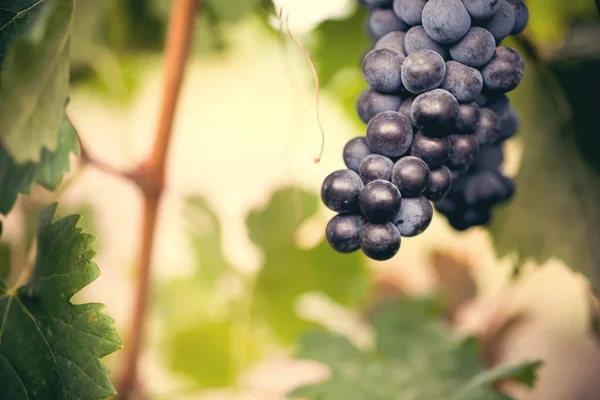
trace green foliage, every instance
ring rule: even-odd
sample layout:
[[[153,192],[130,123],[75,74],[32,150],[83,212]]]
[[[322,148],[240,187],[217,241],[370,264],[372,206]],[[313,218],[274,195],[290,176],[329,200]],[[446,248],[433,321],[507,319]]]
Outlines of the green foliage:
[[[39,34],[23,35],[12,39],[7,55],[4,60],[4,68],[0,77],[0,119],[2,126],[0,137],[4,146],[9,150],[17,163],[40,162],[40,149],[46,148],[53,152],[57,148],[60,129],[64,116],[64,108],[68,98],[69,64],[69,45],[74,12],[74,0],[46,0],[47,16],[37,19],[35,24],[30,23],[31,17],[25,17],[29,29],[28,34],[39,30]],[[16,19],[35,11],[38,7],[32,6],[12,16]],[[16,2],[23,7],[31,2]],[[18,24],[19,28],[15,28],[13,34],[24,27]],[[9,23],[8,27],[14,26]]]
[[[238,375],[263,353],[266,340],[273,336],[287,343],[295,341],[300,333],[313,325],[295,315],[294,305],[299,296],[310,291],[321,291],[344,305],[356,305],[364,299],[367,289],[366,265],[361,255],[342,256],[330,250],[324,241],[311,250],[300,249],[294,242],[293,235],[296,227],[295,206],[302,217],[298,222],[304,221],[316,212],[317,198],[309,193],[292,189],[277,191],[265,209],[250,213],[247,222],[252,240],[262,248],[265,261],[254,282],[238,273],[222,253],[221,229],[217,216],[202,198],[196,197],[189,200],[185,216],[189,220],[191,241],[198,267],[192,277],[176,280],[161,289],[157,304],[164,324],[169,327],[169,333],[165,336],[161,347],[172,369],[190,378],[200,387],[224,386],[233,383]]]
[[[121,342],[113,327],[113,321],[101,312],[103,305],[94,303],[75,305],[70,302],[71,297],[96,279],[100,272],[92,259],[95,255],[93,248],[95,239],[75,227],[79,216],[71,216],[52,223],[55,208],[54,204],[43,210],[40,219],[36,260],[28,282],[23,287],[11,288],[0,282],[0,313],[3,317],[0,327],[0,382],[3,398],[40,400],[70,398],[103,399],[113,395],[115,391],[108,378],[108,371],[101,363],[99,359],[121,348]]]
[[[591,59],[587,50],[584,61],[571,51],[568,56],[549,65],[529,63],[523,84],[513,97],[515,105],[520,112],[522,121],[519,135],[523,150],[521,166],[516,177],[517,195],[515,199],[497,212],[491,230],[496,246],[501,255],[516,252],[521,259],[532,258],[541,263],[552,257],[559,258],[576,271],[584,273],[592,282],[596,290],[600,290],[600,251],[596,245],[600,240],[600,213],[596,206],[600,197],[600,163],[596,154],[600,144],[597,132],[597,115],[595,94],[600,90],[600,83],[597,72],[600,67],[600,57]]]
[[[368,288],[367,270],[364,257],[358,253],[344,255],[334,252],[324,240],[312,249],[300,249],[294,242],[294,234],[297,227],[317,212],[318,198],[311,193],[295,189],[277,190],[266,209],[251,212],[247,220],[251,240],[263,250],[264,263],[257,277],[255,297],[255,315],[260,318],[264,318],[279,338],[288,343],[295,341],[296,337],[312,325],[295,314],[295,303],[301,294],[315,291],[324,293],[340,304],[346,306],[356,306],[366,299]]]
[[[216,215],[210,206],[199,196],[188,199],[185,215],[189,223],[190,244],[193,249],[197,268],[193,276],[171,282],[159,291],[157,305],[162,320],[168,328],[168,334],[162,339],[161,348],[171,369],[191,379],[199,388],[228,386],[233,383],[238,374],[260,355],[260,339],[255,329],[244,317],[250,294],[250,286],[242,286],[241,298],[229,292],[227,283],[239,283],[243,285],[233,267],[227,260],[222,252],[221,227]]]
[[[69,170],[69,153],[79,154],[79,144],[77,136],[71,125],[63,116],[62,125],[60,129],[57,148],[53,151],[42,148],[40,152],[38,162],[17,163],[6,148],[0,144],[0,188],[0,214],[7,214],[13,207],[19,193],[28,194],[31,190],[33,183],[37,182],[48,190],[55,190],[61,182],[63,173]]]
[[[318,361],[331,368],[331,377],[324,382],[300,388],[291,393],[291,397],[312,400],[362,399],[383,400],[397,399],[460,400],[502,400],[511,398],[495,391],[491,386],[497,381],[511,379],[532,387],[539,362],[524,363],[485,370],[479,358],[477,344],[474,338],[456,339],[441,321],[442,315],[437,303],[427,299],[412,299],[385,306],[376,313],[373,324],[376,334],[375,350],[367,351],[360,350],[344,337],[323,332],[315,332],[305,335],[300,343],[299,358]]]

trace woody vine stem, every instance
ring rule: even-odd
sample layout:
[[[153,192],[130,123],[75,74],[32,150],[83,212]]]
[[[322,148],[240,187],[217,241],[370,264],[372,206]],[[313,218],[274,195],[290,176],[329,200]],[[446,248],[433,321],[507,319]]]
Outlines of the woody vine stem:
[[[133,181],[139,188],[143,197],[143,215],[141,229],[141,246],[137,266],[131,324],[129,328],[121,374],[117,387],[119,399],[129,399],[136,394],[138,387],[138,362],[144,340],[145,323],[151,278],[151,264],[159,207],[166,182],[165,175],[167,157],[172,134],[174,120],[186,66],[189,57],[194,31],[197,8],[200,0],[173,0],[165,51],[164,82],[163,95],[154,146],[149,157],[131,172],[123,172],[111,167],[92,157],[82,144],[81,158],[83,163],[94,166],[108,173]]]

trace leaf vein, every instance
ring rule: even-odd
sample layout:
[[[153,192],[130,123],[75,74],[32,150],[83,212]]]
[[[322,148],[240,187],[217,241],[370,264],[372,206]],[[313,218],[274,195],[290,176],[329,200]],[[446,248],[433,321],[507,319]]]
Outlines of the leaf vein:
[[[18,12],[9,20],[2,26],[0,27],[0,31],[2,30],[11,23],[22,15],[32,10],[38,6],[46,0],[39,0],[39,1],[35,3],[31,6],[19,12]],[[14,11],[6,9],[7,8],[2,8],[0,9],[5,10],[10,12],[14,12]]]
[[[13,370],[15,373],[15,377],[16,375],[19,380],[19,384],[20,383],[26,396],[27,400],[30,400],[30,398],[26,387],[24,383],[19,375],[8,359],[5,357],[0,353],[0,358],[1,358],[6,361],[6,362]]]

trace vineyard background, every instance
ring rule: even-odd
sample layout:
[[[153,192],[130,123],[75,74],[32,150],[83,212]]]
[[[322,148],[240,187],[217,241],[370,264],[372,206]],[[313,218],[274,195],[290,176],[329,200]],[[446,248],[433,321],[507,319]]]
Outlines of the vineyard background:
[[[318,203],[318,189],[327,172],[342,166],[341,149],[349,138],[363,134],[364,127],[355,115],[354,102],[364,85],[358,65],[367,42],[363,27],[365,12],[351,0],[273,2],[289,15],[290,28],[310,51],[322,82],[321,113],[327,143],[321,164],[312,163],[321,143],[315,115],[314,81],[303,53],[288,39],[282,39],[269,0],[210,0],[199,14],[194,53],[184,84],[168,166],[168,183],[161,209],[155,253],[149,331],[141,362],[143,385],[151,399],[279,399],[296,386],[317,380],[327,374],[321,365],[291,359],[290,350],[303,332],[320,325],[365,345],[373,339],[371,330],[358,316],[383,297],[439,294],[456,331],[477,334],[484,339],[487,364],[544,360],[535,389],[507,384],[506,391],[526,400],[596,399],[600,388],[600,336],[593,332],[589,316],[596,317],[589,281],[574,271],[584,271],[598,284],[600,256],[596,247],[600,220],[595,193],[600,189],[594,120],[600,81],[594,74],[600,64],[600,25],[593,1],[527,0],[532,16],[525,37],[530,48],[524,84],[511,96],[523,118],[520,136],[509,145],[506,170],[517,177],[518,193],[515,201],[498,212],[490,232],[481,228],[458,234],[438,215],[425,235],[404,241],[399,255],[389,262],[373,263],[358,254],[341,257],[324,244],[324,226],[332,214]],[[72,47],[72,87],[69,115],[92,156],[122,170],[135,166],[150,148],[149,134],[156,123],[161,88],[162,48],[170,1],[166,0],[78,0]],[[73,160],[72,171],[57,194],[36,187],[32,196],[20,198],[14,210],[3,221],[2,252],[10,251],[13,266],[22,265],[42,206],[58,199],[58,214],[82,213],[81,227],[98,238],[97,260],[103,276],[77,296],[77,301],[102,301],[127,346],[124,330],[131,315],[133,267],[140,240],[141,199],[133,184]],[[118,377],[121,351],[103,360]]]

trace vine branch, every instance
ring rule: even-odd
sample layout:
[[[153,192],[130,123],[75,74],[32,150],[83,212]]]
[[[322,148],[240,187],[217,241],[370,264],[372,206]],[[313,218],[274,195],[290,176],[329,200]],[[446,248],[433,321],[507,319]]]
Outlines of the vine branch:
[[[137,268],[131,324],[125,350],[124,366],[118,386],[119,398],[126,399],[135,394],[137,387],[138,363],[144,339],[145,321],[149,292],[151,263],[159,206],[165,184],[165,169],[177,104],[193,37],[196,13],[199,0],[174,0],[170,19],[165,52],[165,56],[163,97],[154,145],[150,157],[145,161],[132,173],[133,179],[141,189],[144,199],[142,226],[142,239]]]

